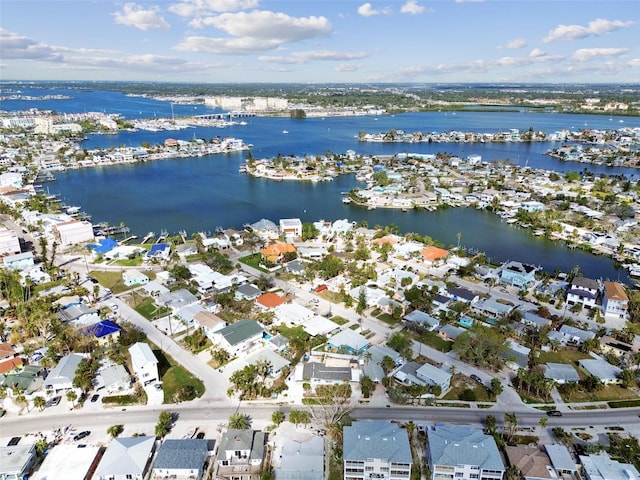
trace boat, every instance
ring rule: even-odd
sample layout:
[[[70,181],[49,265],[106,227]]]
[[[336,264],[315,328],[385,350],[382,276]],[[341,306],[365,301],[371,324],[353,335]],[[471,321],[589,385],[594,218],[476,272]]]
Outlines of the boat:
[[[182,438],[183,440],[188,439],[192,439],[196,434],[198,430],[198,427],[196,427],[191,429],[184,434]]]
[[[283,130],[282,133],[284,134],[288,134],[289,133],[288,130]]]
[[[349,197],[343,197],[342,199],[342,203],[344,204],[348,204],[352,202],[351,198]]]

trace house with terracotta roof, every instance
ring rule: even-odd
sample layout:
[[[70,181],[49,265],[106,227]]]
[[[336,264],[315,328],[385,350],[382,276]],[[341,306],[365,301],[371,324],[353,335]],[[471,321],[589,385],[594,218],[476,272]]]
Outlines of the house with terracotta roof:
[[[296,254],[296,248],[292,244],[286,243],[276,243],[266,247],[261,250],[262,260],[270,264],[277,264],[282,263],[285,258],[288,254]]]
[[[20,368],[23,363],[21,358],[16,356],[16,353],[12,345],[6,342],[2,342],[4,343],[0,343],[0,374],[2,374],[16,370]]]
[[[274,309],[279,306],[287,302],[287,299],[273,292],[267,292],[256,298],[256,304],[264,309],[269,310]]]
[[[602,307],[604,314],[614,316],[623,319],[627,317],[628,313],[628,306],[629,300],[622,284],[615,282],[608,282],[604,282],[604,294]]]
[[[424,261],[432,264],[438,261],[446,258],[450,254],[447,250],[432,246],[429,246],[422,250],[420,253],[423,260]]]

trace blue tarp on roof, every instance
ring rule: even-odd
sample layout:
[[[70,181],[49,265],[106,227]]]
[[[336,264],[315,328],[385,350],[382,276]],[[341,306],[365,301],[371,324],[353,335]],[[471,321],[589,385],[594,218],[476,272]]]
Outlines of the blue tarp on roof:
[[[151,257],[159,253],[163,253],[167,248],[171,248],[169,243],[157,243],[152,245],[148,253],[147,252],[147,256]]]
[[[91,248],[97,253],[104,253],[108,252],[117,246],[117,242],[110,238],[105,238],[100,240],[98,244],[88,244],[87,247]]]
[[[97,338],[101,338],[120,331],[122,329],[116,324],[110,320],[103,320],[98,323],[85,328],[83,331],[88,335],[93,335]]]

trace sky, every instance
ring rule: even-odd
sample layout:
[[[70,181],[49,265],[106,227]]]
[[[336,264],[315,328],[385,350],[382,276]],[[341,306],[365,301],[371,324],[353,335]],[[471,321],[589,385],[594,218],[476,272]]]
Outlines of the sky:
[[[636,0],[551,0],[390,0],[386,1],[340,0],[158,0],[116,1],[107,0],[1,0],[0,5],[0,80],[80,80],[233,83],[406,83],[640,83],[640,3]]]

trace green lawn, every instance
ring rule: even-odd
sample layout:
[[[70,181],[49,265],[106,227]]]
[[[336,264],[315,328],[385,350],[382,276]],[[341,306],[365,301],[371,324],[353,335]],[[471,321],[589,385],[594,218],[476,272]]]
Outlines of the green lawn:
[[[573,392],[569,398],[563,394],[562,397],[567,402],[588,402],[609,401],[630,400],[634,400],[638,399],[638,395],[631,390],[622,387],[618,385],[607,385],[600,391],[589,393],[590,392],[579,391]]]
[[[134,309],[148,320],[153,320],[162,317],[166,315],[170,312],[170,309],[163,307],[159,307],[155,305],[151,297],[141,297],[135,294],[136,298],[134,305]]]
[[[417,340],[437,350],[445,353],[451,351],[453,344],[443,339],[433,332],[426,332],[418,336]]]
[[[540,351],[538,359],[538,363],[542,364],[550,362],[555,363],[574,364],[583,359],[587,359],[592,358],[587,354],[583,353],[576,350],[567,349],[563,349],[556,352],[550,352]]]
[[[122,272],[118,271],[106,271],[94,270],[90,271],[89,275],[97,280],[103,287],[108,288],[115,294],[118,294],[124,292],[130,288],[124,285],[122,278]],[[88,289],[91,291],[91,288]]]
[[[162,381],[164,394],[164,403],[174,403],[179,396],[179,392],[183,391],[183,395],[188,397],[183,400],[201,397],[204,392],[204,385],[201,380],[195,377],[183,367],[176,363],[173,358],[167,355],[154,344],[150,344],[154,354],[158,360],[158,370]]]
[[[261,258],[261,254],[251,254],[246,256],[239,259],[239,263],[240,262],[258,270],[262,272],[268,273],[267,270],[260,266]]]

